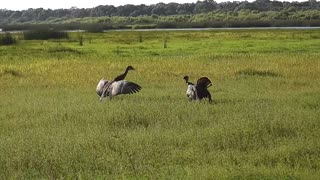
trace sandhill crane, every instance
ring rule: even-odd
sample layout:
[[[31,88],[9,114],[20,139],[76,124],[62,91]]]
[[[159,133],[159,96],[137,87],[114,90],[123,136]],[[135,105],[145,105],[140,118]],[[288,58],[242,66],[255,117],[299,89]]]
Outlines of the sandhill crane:
[[[114,96],[122,94],[132,94],[138,92],[142,89],[142,87],[135,83],[128,81],[124,80],[129,70],[133,70],[135,69],[131,66],[128,66],[123,74],[122,74],[118,76],[112,81],[104,79],[101,79],[98,84],[96,88],[96,91],[99,96],[100,96],[100,100],[101,102],[103,98],[108,96],[111,100],[113,95]]]

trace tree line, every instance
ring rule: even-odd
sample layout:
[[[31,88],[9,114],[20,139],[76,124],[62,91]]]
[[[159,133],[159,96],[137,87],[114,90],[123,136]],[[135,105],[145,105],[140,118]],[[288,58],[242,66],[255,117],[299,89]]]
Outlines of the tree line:
[[[108,29],[131,28],[181,28],[224,27],[261,27],[284,26],[320,26],[320,3],[315,0],[311,0],[303,2],[287,2],[264,0],[257,0],[253,2],[243,1],[224,2],[218,3],[213,0],[206,0],[193,3],[167,3],[160,3],[152,5],[125,5],[116,7],[108,5],[104,6],[103,5],[92,8],[82,8],[58,9],[54,10],[41,8],[18,11],[7,10],[5,9],[0,10],[0,28],[4,30],[23,30],[39,28],[44,29],[69,30],[82,29],[93,32],[100,32]]]
[[[242,10],[270,11],[281,11],[286,9],[293,8],[298,11],[313,10],[320,10],[320,3],[315,0],[311,0],[303,2],[287,2],[264,0],[257,0],[253,2],[243,1],[224,2],[218,3],[213,0],[205,0],[203,1],[198,1],[195,3],[167,3],[169,4],[161,3],[150,5],[131,5],[129,4],[117,7],[110,5],[102,5],[92,8],[78,8],[74,7],[69,9],[45,9],[41,8],[33,9],[31,8],[26,10],[16,11],[4,9],[0,9],[0,24],[25,23],[34,23],[53,20],[91,17],[101,17],[106,16],[110,17],[117,16],[131,17],[146,16],[150,16],[154,15],[159,16],[182,15],[190,15],[213,12],[213,11],[232,12],[238,12]]]

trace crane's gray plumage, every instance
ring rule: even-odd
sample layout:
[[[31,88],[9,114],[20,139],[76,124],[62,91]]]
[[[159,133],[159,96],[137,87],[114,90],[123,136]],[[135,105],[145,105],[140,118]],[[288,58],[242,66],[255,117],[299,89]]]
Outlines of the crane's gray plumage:
[[[98,84],[96,88],[96,91],[99,96],[101,96],[103,92],[103,89],[104,85],[108,83],[110,81],[103,79],[101,79]]]
[[[131,94],[139,92],[142,88],[142,87],[135,83],[124,80],[118,81],[111,81],[103,79],[101,79],[98,84],[96,90],[97,93],[100,97],[100,101],[105,97],[109,97],[111,100],[112,96],[114,96],[122,94]]]

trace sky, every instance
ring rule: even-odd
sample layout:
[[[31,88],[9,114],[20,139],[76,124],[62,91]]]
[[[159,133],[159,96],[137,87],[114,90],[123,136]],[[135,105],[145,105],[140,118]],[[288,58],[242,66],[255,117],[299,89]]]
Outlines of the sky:
[[[75,0],[23,0],[1,0],[0,7],[0,9],[17,10],[24,10],[30,8],[58,9],[61,8],[68,9],[72,7],[83,8],[90,8],[95,7],[99,5],[111,5],[118,6],[128,4],[132,4],[136,5],[143,4],[149,5],[152,4],[156,4],[160,2],[167,3],[173,2],[182,3],[188,3],[197,2],[197,0],[129,0]],[[214,0],[217,2],[227,1],[229,0]],[[291,0],[278,0],[281,1],[293,1]],[[308,1],[306,0],[293,0],[296,1]],[[254,0],[249,0],[247,1],[251,2]],[[239,1],[245,1],[243,0],[236,0]],[[230,0],[228,1],[232,1],[234,0]]]

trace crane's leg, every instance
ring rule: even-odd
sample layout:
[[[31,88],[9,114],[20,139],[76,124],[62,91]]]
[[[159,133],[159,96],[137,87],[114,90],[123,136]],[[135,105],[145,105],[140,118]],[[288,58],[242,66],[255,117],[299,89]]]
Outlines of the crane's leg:
[[[106,83],[103,87],[103,91],[100,97],[99,101],[101,102],[102,101],[104,97],[108,96],[108,94],[106,94],[108,89],[109,88],[111,84],[110,83]]]

